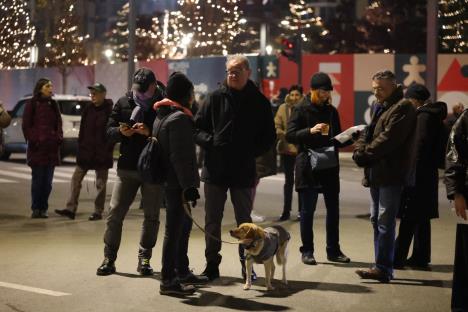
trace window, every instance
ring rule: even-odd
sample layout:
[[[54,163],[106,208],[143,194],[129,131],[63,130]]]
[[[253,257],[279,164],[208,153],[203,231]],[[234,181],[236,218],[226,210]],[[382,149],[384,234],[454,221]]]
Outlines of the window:
[[[90,103],[92,102],[88,101],[68,100],[59,100],[58,102],[59,104],[61,113],[65,115],[80,116],[85,106],[92,104]]]

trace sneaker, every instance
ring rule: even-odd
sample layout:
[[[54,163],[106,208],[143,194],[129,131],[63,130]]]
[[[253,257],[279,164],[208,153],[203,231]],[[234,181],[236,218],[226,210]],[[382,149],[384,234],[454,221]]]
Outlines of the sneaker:
[[[355,273],[363,279],[371,279],[380,281],[382,283],[389,283],[392,278],[384,273],[384,272],[376,268],[372,268],[370,269],[360,269],[355,271]]]
[[[304,264],[311,265],[317,265],[317,263],[313,255],[313,253],[307,252],[302,254],[302,261]]]
[[[61,209],[63,210],[55,209],[54,212],[59,215],[62,216],[67,217],[72,220],[76,219],[75,218],[75,213],[67,209]]]
[[[113,274],[116,272],[115,263],[115,261],[108,259],[110,258],[105,258],[103,262],[99,268],[97,270],[96,274],[100,276],[105,276]]]
[[[102,219],[102,215],[98,213],[93,213],[88,219],[89,221],[93,221],[100,220]]]
[[[31,218],[35,219],[36,218],[40,218],[40,210],[33,210],[32,215],[31,213]]]
[[[209,281],[212,281],[220,277],[219,269],[218,266],[207,265],[205,269],[201,274],[201,276],[207,277]]]
[[[330,255],[327,255],[327,257],[328,261],[340,263],[348,263],[352,260],[350,258],[345,255],[340,251],[338,253]]]
[[[139,274],[145,276],[153,275],[153,270],[151,266],[150,265],[150,259],[144,258],[139,258],[137,268],[137,272],[141,273]]]
[[[176,280],[174,280],[174,281],[170,283],[166,283],[162,282],[160,286],[160,291],[158,292],[162,295],[176,295],[181,296],[192,295],[195,291],[195,287],[192,285],[183,285]]]
[[[260,223],[265,221],[265,217],[260,215],[258,215],[253,211],[252,210],[251,215],[252,222],[256,223]]]
[[[199,285],[208,283],[210,281],[208,277],[203,275],[196,275],[192,273],[194,272],[189,272],[187,275],[180,277],[179,278],[180,283],[186,285],[186,284],[193,285]]]
[[[48,218],[48,212],[46,210],[42,210],[41,212],[40,210],[40,216],[38,217],[43,218]]]

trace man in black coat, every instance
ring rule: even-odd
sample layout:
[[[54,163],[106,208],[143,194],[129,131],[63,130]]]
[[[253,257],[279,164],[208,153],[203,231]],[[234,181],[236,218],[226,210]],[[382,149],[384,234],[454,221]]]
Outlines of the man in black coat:
[[[139,188],[141,188],[144,217],[138,255],[138,262],[137,271],[142,275],[153,275],[153,270],[150,265],[150,259],[152,255],[152,249],[156,243],[159,226],[159,210],[161,205],[163,188],[161,185],[143,181],[137,169],[137,165],[140,154],[147,142],[148,138],[151,134],[154,121],[157,113],[152,109],[153,103],[160,100],[164,97],[164,86],[156,78],[153,72],[146,68],[141,68],[135,72],[132,90],[118,100],[113,109],[107,124],[107,137],[114,142],[120,142],[120,154],[117,167],[117,180],[114,185],[104,237],[104,260],[102,264],[97,270],[97,275],[107,275],[115,273],[115,262],[121,239],[123,221],[132,203]]]
[[[456,243],[453,278],[451,308],[452,312],[468,312],[468,234],[467,207],[468,191],[467,187],[468,183],[468,178],[467,174],[468,166],[468,112],[466,109],[457,120],[454,125],[449,136],[446,158],[445,181],[447,193],[447,198],[454,201],[454,206],[457,217],[460,217],[456,232]]]
[[[89,170],[95,170],[97,195],[95,201],[95,208],[93,213],[88,219],[93,221],[102,219],[102,215],[104,208],[108,175],[108,171],[113,165],[113,150],[114,144],[106,136],[106,125],[110,114],[112,110],[113,103],[111,99],[106,99],[106,87],[100,83],[96,83],[93,85],[89,86],[91,100],[92,104],[86,106],[82,112],[78,142],[77,165],[73,174],[70,187],[70,194],[66,205],[66,209],[56,209],[55,212],[59,215],[74,219],[78,205],[78,201],[82,185],[82,181]]]
[[[205,271],[201,273],[211,280],[219,277],[219,266],[222,257],[219,253],[221,249],[221,242],[209,236],[221,238],[221,225],[226,198],[229,189],[237,224],[251,221],[252,199],[252,189],[255,185],[256,175],[256,167],[255,158],[268,151],[275,141],[276,137],[274,124],[269,101],[258,89],[249,78],[251,71],[248,59],[243,56],[237,55],[229,58],[226,64],[227,68],[227,82],[210,95],[195,117],[196,141],[205,151],[204,164],[201,177],[204,182],[205,204],[205,215],[206,246],[205,255],[207,263]],[[244,250],[239,246],[239,251],[243,276],[245,276]]]
[[[430,92],[425,86],[418,84],[412,84],[406,92],[405,98],[409,99],[416,109],[417,119],[415,138],[415,174],[414,185],[405,187],[403,194],[402,206],[399,214],[401,218],[395,249],[394,268],[401,268],[407,265],[425,268],[430,263],[431,255],[431,227],[430,220],[438,217],[438,184],[439,180],[438,169],[442,164],[445,157],[446,139],[446,129],[443,121],[447,115],[447,107],[444,102],[429,102]],[[412,257],[407,259],[410,246],[414,236]]]

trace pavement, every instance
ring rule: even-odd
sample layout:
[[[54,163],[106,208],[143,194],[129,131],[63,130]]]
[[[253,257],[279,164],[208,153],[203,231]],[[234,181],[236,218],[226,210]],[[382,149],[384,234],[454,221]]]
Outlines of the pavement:
[[[92,174],[84,183],[77,219],[71,220],[54,215],[53,209],[64,208],[74,164],[70,161],[58,168],[50,200],[50,219],[30,219],[30,182],[27,169],[21,156],[0,164],[0,311],[38,311],[185,311],[424,311],[449,311],[451,290],[456,220],[445,197],[443,185],[439,189],[441,218],[432,221],[432,261],[430,270],[424,271],[409,269],[396,271],[394,280],[388,285],[359,279],[354,272],[357,268],[366,268],[372,264],[373,256],[372,230],[369,221],[363,217],[369,210],[369,191],[360,185],[362,172],[352,164],[349,154],[344,154],[341,161],[341,199],[340,240],[342,249],[353,261],[348,264],[334,264],[326,260],[325,245],[325,209],[320,196],[314,226],[317,266],[307,266],[301,262],[299,250],[300,244],[299,223],[293,220],[280,223],[291,233],[287,269],[288,286],[275,281],[275,290],[267,292],[263,284],[264,269],[262,265],[254,265],[259,277],[250,291],[243,291],[236,245],[222,245],[223,260],[220,266],[222,278],[198,289],[194,296],[181,298],[158,295],[165,211],[161,210],[161,228],[158,241],[153,253],[152,264],[156,272],[153,277],[141,277],[136,272],[138,244],[142,219],[138,195],[125,220],[116,274],[104,277],[96,276],[95,272],[102,260],[105,220],[92,222],[87,220],[92,211],[95,193]],[[281,211],[283,175],[263,178],[258,188],[254,210],[267,218],[260,226],[274,224]],[[204,237],[202,232],[194,226],[191,237],[189,250],[190,266],[198,274],[204,269]],[[228,198],[223,221],[223,239],[230,240],[228,230],[235,227],[232,205]],[[193,212],[194,220],[204,225],[203,195]],[[110,198],[115,172],[111,172],[106,207]],[[276,278],[280,277],[281,270],[277,268]],[[297,207],[296,195],[293,206]]]

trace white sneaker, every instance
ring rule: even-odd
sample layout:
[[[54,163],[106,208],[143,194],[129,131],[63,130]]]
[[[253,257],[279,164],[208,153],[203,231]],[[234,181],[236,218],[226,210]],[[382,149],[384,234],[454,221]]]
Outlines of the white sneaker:
[[[266,218],[264,216],[258,215],[253,211],[252,210],[251,215],[252,222],[257,223],[259,223],[264,222]]]

